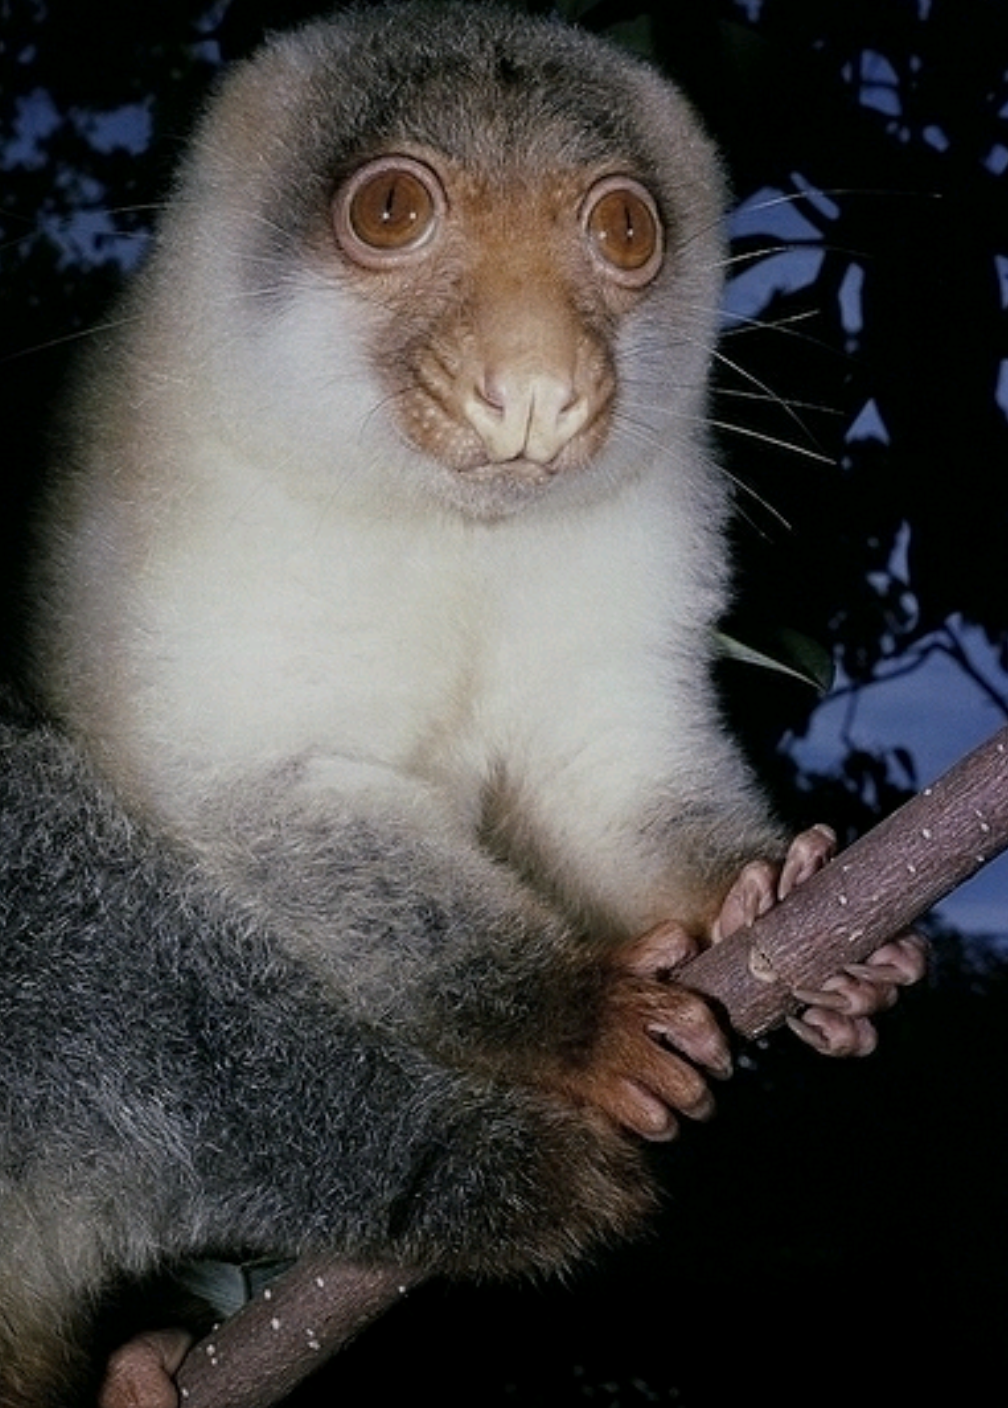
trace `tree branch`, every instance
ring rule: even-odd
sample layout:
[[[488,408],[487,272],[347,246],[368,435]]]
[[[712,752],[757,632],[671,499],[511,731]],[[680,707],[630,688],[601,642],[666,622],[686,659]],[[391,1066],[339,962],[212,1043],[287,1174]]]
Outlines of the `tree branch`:
[[[848,963],[860,961],[910,925],[1008,846],[1008,730],[1006,726],[851,846],[753,926],[700,955],[677,974],[677,979],[722,1006],[733,1029],[745,1037],[757,1037],[780,1023],[798,1005],[790,995],[795,988],[814,988]]]
[[[393,1266],[364,1266],[321,1255],[303,1258],[189,1352],[176,1378],[184,1408],[269,1408],[287,1396],[299,1383],[392,1306],[423,1278],[420,1273]]]
[[[740,1035],[756,1038],[798,1008],[793,989],[814,988],[848,963],[860,961],[907,927],[1008,846],[1008,726],[885,820],[751,927],[700,955],[677,974],[677,980],[714,1000]],[[185,1408],[270,1408],[423,1278],[420,1273],[393,1267],[356,1267],[334,1258],[305,1258],[189,1354],[178,1376]]]

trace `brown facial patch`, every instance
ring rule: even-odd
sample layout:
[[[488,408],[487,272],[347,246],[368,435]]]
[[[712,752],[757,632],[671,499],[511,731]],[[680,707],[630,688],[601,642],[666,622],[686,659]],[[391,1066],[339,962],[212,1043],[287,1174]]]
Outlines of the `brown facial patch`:
[[[362,292],[384,308],[375,363],[392,392],[390,407],[403,435],[420,450],[466,479],[536,484],[588,464],[606,442],[617,390],[614,344],[620,318],[639,300],[662,266],[663,236],[657,210],[647,191],[629,178],[580,171],[507,181],[466,174],[432,153],[382,156],[352,177],[335,197],[334,228],[342,257]],[[424,236],[413,243],[395,237],[407,198],[423,212]],[[366,222],[358,214],[363,192],[368,201]]]

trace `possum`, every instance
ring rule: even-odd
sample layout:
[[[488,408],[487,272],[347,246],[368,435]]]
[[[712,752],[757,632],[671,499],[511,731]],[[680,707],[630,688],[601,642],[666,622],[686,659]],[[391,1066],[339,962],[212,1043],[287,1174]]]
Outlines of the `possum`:
[[[563,23],[486,6],[405,3],[343,13],[274,39],[224,78],[191,142],[144,268],[81,368],[39,530],[31,632],[32,686],[71,744],[47,734],[31,834],[44,856],[24,882],[42,917],[13,931],[22,987],[0,978],[16,1080],[0,1147],[0,1405],[66,1404],[88,1341],[88,1307],[122,1279],[201,1255],[292,1256],[318,1247],[460,1277],[555,1272],[640,1226],[655,1191],[642,1147],[711,1112],[710,1079],[730,1072],[729,1042],[706,1003],[673,981],[680,961],[771,905],[830,853],[824,828],[788,840],[721,717],[711,675],[715,626],[729,600],[729,484],[708,437],[707,399],[721,282],[724,185],[715,150],[683,97],[650,67]],[[880,951],[876,978],[845,976],[806,1015],[805,1034],[824,1050],[862,1052],[874,1041],[870,1015],[920,972],[917,947],[903,939]],[[9,809],[20,826],[32,788],[17,763]]]

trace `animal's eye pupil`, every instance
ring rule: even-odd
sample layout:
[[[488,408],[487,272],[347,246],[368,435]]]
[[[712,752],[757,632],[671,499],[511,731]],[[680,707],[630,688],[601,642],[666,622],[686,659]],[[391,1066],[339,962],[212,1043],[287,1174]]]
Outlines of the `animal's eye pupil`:
[[[660,266],[662,250],[662,231],[656,208],[647,192],[635,182],[615,177],[612,183],[605,181],[587,211],[585,227],[594,250],[616,275],[629,283],[642,283],[650,279]]]
[[[433,195],[420,177],[408,169],[382,170],[360,183],[351,197],[348,214],[354,234],[365,244],[377,250],[394,250],[406,248],[420,240],[432,224],[435,216],[435,207]]]

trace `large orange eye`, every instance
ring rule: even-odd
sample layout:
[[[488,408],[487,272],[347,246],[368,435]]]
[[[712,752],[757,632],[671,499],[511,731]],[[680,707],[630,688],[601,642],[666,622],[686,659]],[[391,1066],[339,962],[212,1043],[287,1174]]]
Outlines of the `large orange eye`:
[[[425,245],[434,234],[445,208],[445,198],[439,181],[431,169],[409,157],[382,157],[359,169],[337,193],[334,208],[334,225],[340,243],[351,258],[370,267],[399,263]]]
[[[611,177],[602,181],[590,192],[584,208],[584,224],[592,249],[618,282],[634,287],[643,286],[655,276],[661,264],[663,252],[662,226],[654,200],[643,186],[629,178]]]

